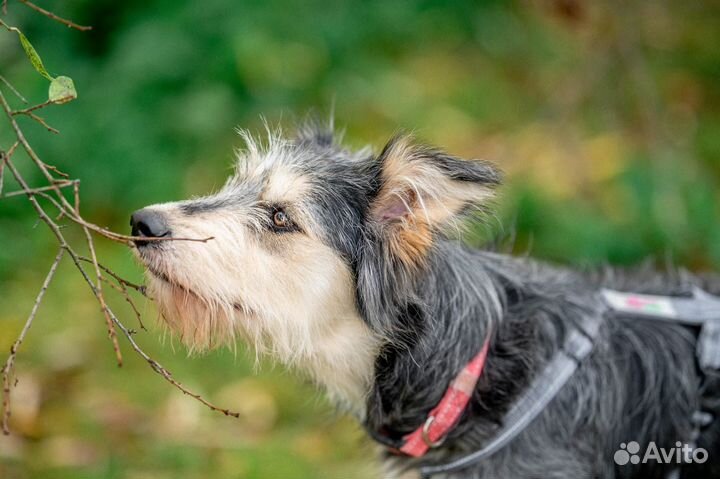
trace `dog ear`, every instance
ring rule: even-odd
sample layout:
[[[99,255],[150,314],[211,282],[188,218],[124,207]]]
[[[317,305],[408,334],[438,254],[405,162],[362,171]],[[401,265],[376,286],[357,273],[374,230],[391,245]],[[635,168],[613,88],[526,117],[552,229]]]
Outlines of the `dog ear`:
[[[401,136],[393,139],[386,145],[379,157],[380,179],[378,192],[370,207],[369,218],[380,231],[395,256],[406,265],[416,265],[421,263],[432,243],[435,232],[446,227],[465,213],[482,207],[493,195],[493,190],[501,181],[501,173],[488,162],[476,160],[471,161],[458,159],[439,150],[415,144],[410,136]]]

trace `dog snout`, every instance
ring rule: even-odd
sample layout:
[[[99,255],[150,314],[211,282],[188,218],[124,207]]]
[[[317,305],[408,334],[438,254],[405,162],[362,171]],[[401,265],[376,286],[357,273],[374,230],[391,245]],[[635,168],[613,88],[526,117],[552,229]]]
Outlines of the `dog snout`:
[[[131,230],[133,236],[137,236],[151,238],[169,237],[171,233],[167,220],[162,212],[152,209],[146,208],[137,211],[131,215],[130,222]],[[136,241],[136,245],[140,246],[146,244],[146,242]]]

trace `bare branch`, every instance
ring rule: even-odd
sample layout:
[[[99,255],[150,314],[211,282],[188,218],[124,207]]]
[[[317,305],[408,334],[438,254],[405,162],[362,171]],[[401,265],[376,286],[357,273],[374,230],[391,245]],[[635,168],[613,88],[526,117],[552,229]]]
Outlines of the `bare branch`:
[[[239,417],[239,413],[216,406],[205,399],[199,394],[192,392],[173,377],[172,373],[147,355],[136,342],[132,336],[132,332],[125,327],[110,308],[106,306],[105,311],[112,322],[123,334],[130,343],[134,351],[138,354],[149,364],[152,369],[179,390],[201,402],[212,410],[219,412],[227,416]],[[97,298],[98,292],[93,282],[81,265],[81,261],[93,262],[88,258],[82,259],[69,245],[58,225],[53,222],[32,194],[28,194],[28,199],[38,214],[41,220],[47,224],[58,240],[62,249],[68,253],[83,278]],[[6,155],[6,165],[22,188],[29,190],[27,183]]]
[[[128,289],[121,283],[117,285],[111,282],[107,278],[103,277],[102,280],[112,288],[120,293],[128,303],[133,311],[139,324],[139,326],[142,330],[147,331],[147,329],[144,325],[141,314],[129,293]]]
[[[37,166],[48,181],[53,184],[56,180],[48,170],[52,170],[58,173],[57,168],[45,164],[38,156],[28,142],[16,121],[8,104],[2,92],[0,92],[0,104],[5,112],[14,130],[18,140],[25,150],[31,159]],[[67,201],[58,188],[56,189],[56,193],[63,203],[67,203]]]
[[[238,418],[240,413],[231,410],[219,407],[208,401],[199,394],[195,393],[188,389],[181,383],[175,379],[170,371],[166,369],[159,363],[147,355],[137,344],[132,336],[132,333],[113,316],[116,325],[125,335],[131,346],[150,366],[153,370],[159,374],[174,386],[185,394],[194,398],[212,410],[223,414],[227,416]]]
[[[49,131],[58,135],[59,131],[58,130],[48,125],[43,119],[33,112],[40,109],[50,105],[56,104],[57,102],[50,100],[46,101],[46,102],[39,104],[23,109],[18,110],[14,110],[10,113],[14,116],[21,115],[26,115],[40,124],[44,127]],[[60,172],[55,168],[54,171],[62,176],[67,177],[67,175]],[[49,169],[53,169],[55,167],[50,167],[50,165],[46,165]]]
[[[7,157],[10,158],[12,157],[15,151],[19,145],[19,141],[15,141],[11,147],[6,153]]]
[[[87,31],[93,28],[90,26],[86,26],[80,25],[71,21],[58,16],[57,15],[34,4],[27,0],[17,0],[29,7],[53,20],[63,24],[69,27],[82,31]]]
[[[212,237],[204,238],[184,238],[168,237],[156,238],[136,237],[119,234],[85,221],[79,214],[75,214],[75,206],[70,203],[61,192],[59,188],[53,188],[59,201],[62,206],[62,210],[70,219],[83,227],[91,230],[111,240],[128,245],[137,240],[146,241],[185,241],[206,242],[213,239]],[[56,167],[48,165],[41,160],[29,143],[12,114],[12,112],[2,92],[0,90],[0,105],[4,110],[19,141],[31,159],[36,165],[48,182],[53,184],[58,180],[49,172],[52,170],[64,177],[67,175],[58,171]]]
[[[93,241],[90,233],[87,228],[83,228],[87,243],[91,256],[97,279],[95,288],[96,290],[96,296],[100,304],[102,312],[105,317],[108,330],[108,334],[113,345],[113,348],[116,356],[118,367],[122,366],[123,361],[122,356],[118,342],[115,328],[109,314],[109,309],[106,303],[102,286],[102,282],[103,278],[101,270],[99,266]]]
[[[40,124],[44,127],[50,132],[56,134],[60,134],[59,130],[56,129],[48,125],[44,120],[44,119],[38,116],[33,113],[27,113],[28,116]],[[57,173],[63,175],[62,173],[56,170]],[[68,177],[67,175],[64,176]]]
[[[13,115],[18,115],[27,114],[36,110],[41,109],[45,107],[50,105],[55,104],[52,100],[47,100],[47,101],[27,108],[19,110],[15,110],[10,113]]]
[[[146,287],[143,285],[139,285],[129,281],[123,278],[113,271],[102,264],[98,263],[100,268],[111,276],[121,285],[125,286],[135,290],[142,295],[147,297]],[[77,257],[82,261],[87,262],[93,262],[89,258],[82,256]]]
[[[60,248],[47,274],[40,290],[36,298],[30,313],[18,337],[12,345],[10,349],[10,353],[2,369],[3,386],[2,421],[2,430],[5,435],[9,435],[9,421],[11,413],[11,401],[10,397],[11,391],[11,381],[14,364],[17,353],[20,346],[24,340],[31,326],[50,283],[65,252],[64,248]]]
[[[50,227],[60,243],[61,247],[68,251],[78,267],[82,269],[75,253],[71,250],[60,229],[45,212],[32,193],[26,195],[42,220]],[[110,319],[109,315],[105,314],[108,327],[108,333],[112,343],[119,365],[123,363],[113,324]],[[5,163],[17,181],[24,190],[31,190],[10,159],[6,157]],[[107,313],[107,307],[102,296],[101,291],[99,294],[93,289],[100,302],[102,311]],[[4,100],[0,92],[0,100]]]
[[[3,195],[0,195],[0,199],[10,198],[16,196],[25,196],[29,194],[36,194],[50,190],[54,190],[55,186],[46,186],[42,187],[27,189],[23,189],[15,191],[9,192]],[[58,187],[62,188],[70,186],[74,186],[77,182],[77,180],[65,180],[57,183]],[[0,181],[1,181],[3,172],[4,156],[0,160]],[[0,186],[0,194],[2,190]]]
[[[55,167],[48,165],[41,160],[29,144],[14,118],[11,110],[2,92],[0,92],[0,103],[8,118],[15,132],[18,139],[30,157],[46,178],[50,182],[52,189],[56,194],[60,200],[61,205],[74,212],[74,208],[63,195],[55,177],[48,170],[52,170],[59,174],[66,175],[58,171]],[[108,330],[108,335],[111,341],[117,360],[119,366],[122,366],[122,357],[113,323],[108,315],[106,302],[102,293],[101,274],[99,268],[96,264],[97,282],[98,293],[96,295],[100,303],[101,309],[105,317]],[[89,231],[89,224],[83,220],[83,230],[87,240],[91,255],[96,263],[94,247]],[[16,179],[24,189],[29,190],[28,186],[14,168],[7,158],[5,163],[10,166]],[[28,199],[35,200],[31,194]],[[36,200],[33,204],[37,204]],[[75,217],[81,219],[77,216],[73,215]]]
[[[25,98],[25,97],[21,95],[17,89],[15,89],[13,85],[6,79],[1,75],[0,76],[0,80],[24,103],[27,104],[28,102]]]
[[[2,195],[4,180],[5,163],[7,159],[11,157],[20,142],[16,141],[10,148],[7,153],[0,151],[0,195]]]
[[[108,285],[119,292],[129,305],[137,319],[141,329],[145,330],[141,314],[130,293],[132,289],[147,297],[146,287],[126,280],[99,262],[93,237],[93,232],[111,240],[133,247],[135,241],[187,241],[206,242],[214,238],[152,238],[129,236],[117,233],[87,221],[81,215],[80,204],[79,180],[71,179],[57,168],[42,161],[30,144],[16,120],[17,116],[26,115],[53,133],[59,133],[34,112],[58,102],[48,101],[22,109],[12,110],[0,89],[0,106],[5,113],[17,140],[6,153],[0,150],[0,199],[24,195],[36,212],[40,220],[45,223],[56,238],[60,248],[55,261],[50,269],[23,329],[11,349],[10,354],[2,370],[3,380],[3,398],[2,429],[7,435],[9,427],[11,382],[17,350],[27,334],[51,280],[63,255],[67,254],[99,303],[118,364],[122,366],[122,358],[116,330],[120,330],[136,353],[143,358],[154,371],[183,393],[192,397],[211,409],[229,416],[239,417],[238,413],[216,406],[198,394],[191,391],[173,377],[172,373],[146,354],[134,339],[135,330],[125,328],[107,303],[103,286]],[[11,159],[14,153],[20,146],[26,152],[31,162],[40,172],[48,184],[31,188]],[[65,217],[82,228],[90,257],[80,256],[70,245],[57,221]],[[91,27],[82,26],[58,16],[26,0],[18,0],[30,8],[69,27],[88,31]],[[5,171],[10,171],[20,189],[2,194]],[[53,220],[40,202],[40,198],[47,200],[58,213],[57,219]],[[0,76],[1,81],[27,105],[27,100],[4,78]],[[93,278],[85,269],[83,263],[92,264],[94,273]],[[65,190],[72,186],[72,202],[67,198]],[[2,0],[2,7],[4,12],[8,0]],[[0,25],[10,28],[0,19]]]

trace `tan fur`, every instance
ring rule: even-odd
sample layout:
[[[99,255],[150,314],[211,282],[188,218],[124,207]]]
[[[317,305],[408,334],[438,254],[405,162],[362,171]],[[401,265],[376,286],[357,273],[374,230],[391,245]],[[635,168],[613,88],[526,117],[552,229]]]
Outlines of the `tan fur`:
[[[395,255],[405,264],[409,266],[419,266],[423,263],[427,253],[432,244],[432,233],[426,221],[422,218],[417,217],[406,222],[409,223],[398,229],[391,237],[390,242],[390,247]]]
[[[433,230],[445,228],[452,222],[454,217],[470,202],[480,202],[494,196],[491,189],[474,183],[454,181],[427,161],[417,161],[420,153],[407,136],[394,143],[386,153],[382,174],[383,185],[370,214],[387,230],[391,248],[396,257],[408,266],[416,266],[422,263],[433,241]],[[397,211],[400,206],[406,211],[394,219],[387,219],[387,211]]]
[[[159,248],[142,248],[138,254],[147,267],[151,295],[155,298],[165,324],[193,351],[234,342],[237,334],[254,347],[257,353],[266,353],[286,364],[296,367],[324,386],[335,401],[361,416],[371,383],[374,361],[379,348],[379,341],[360,317],[355,306],[354,286],[349,269],[336,252],[322,243],[313,233],[313,226],[302,214],[301,198],[305,180],[290,169],[276,163],[263,168],[268,173],[260,201],[279,201],[290,204],[293,211],[304,221],[303,232],[275,235],[269,231],[258,234],[250,231],[247,222],[253,220],[248,207],[225,208],[186,215],[173,203],[152,206],[163,211],[175,236],[199,238],[214,237],[206,243],[180,241],[166,242]],[[232,195],[233,182],[217,195]]]
[[[261,195],[263,200],[270,201],[274,201],[286,203],[292,203],[302,200],[308,190],[308,185],[307,180],[296,172],[290,167],[286,165],[279,165],[273,168],[272,172],[268,175],[268,179]]]

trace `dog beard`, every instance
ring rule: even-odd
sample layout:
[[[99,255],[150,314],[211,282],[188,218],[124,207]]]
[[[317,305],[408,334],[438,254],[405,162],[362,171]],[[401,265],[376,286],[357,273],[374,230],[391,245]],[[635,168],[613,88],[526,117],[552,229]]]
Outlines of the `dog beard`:
[[[243,313],[237,310],[235,305],[229,305],[205,299],[197,294],[165,280],[155,277],[150,273],[148,284],[150,296],[156,300],[162,324],[168,328],[187,347],[190,352],[202,351],[226,344],[233,344],[236,336],[236,315]]]

